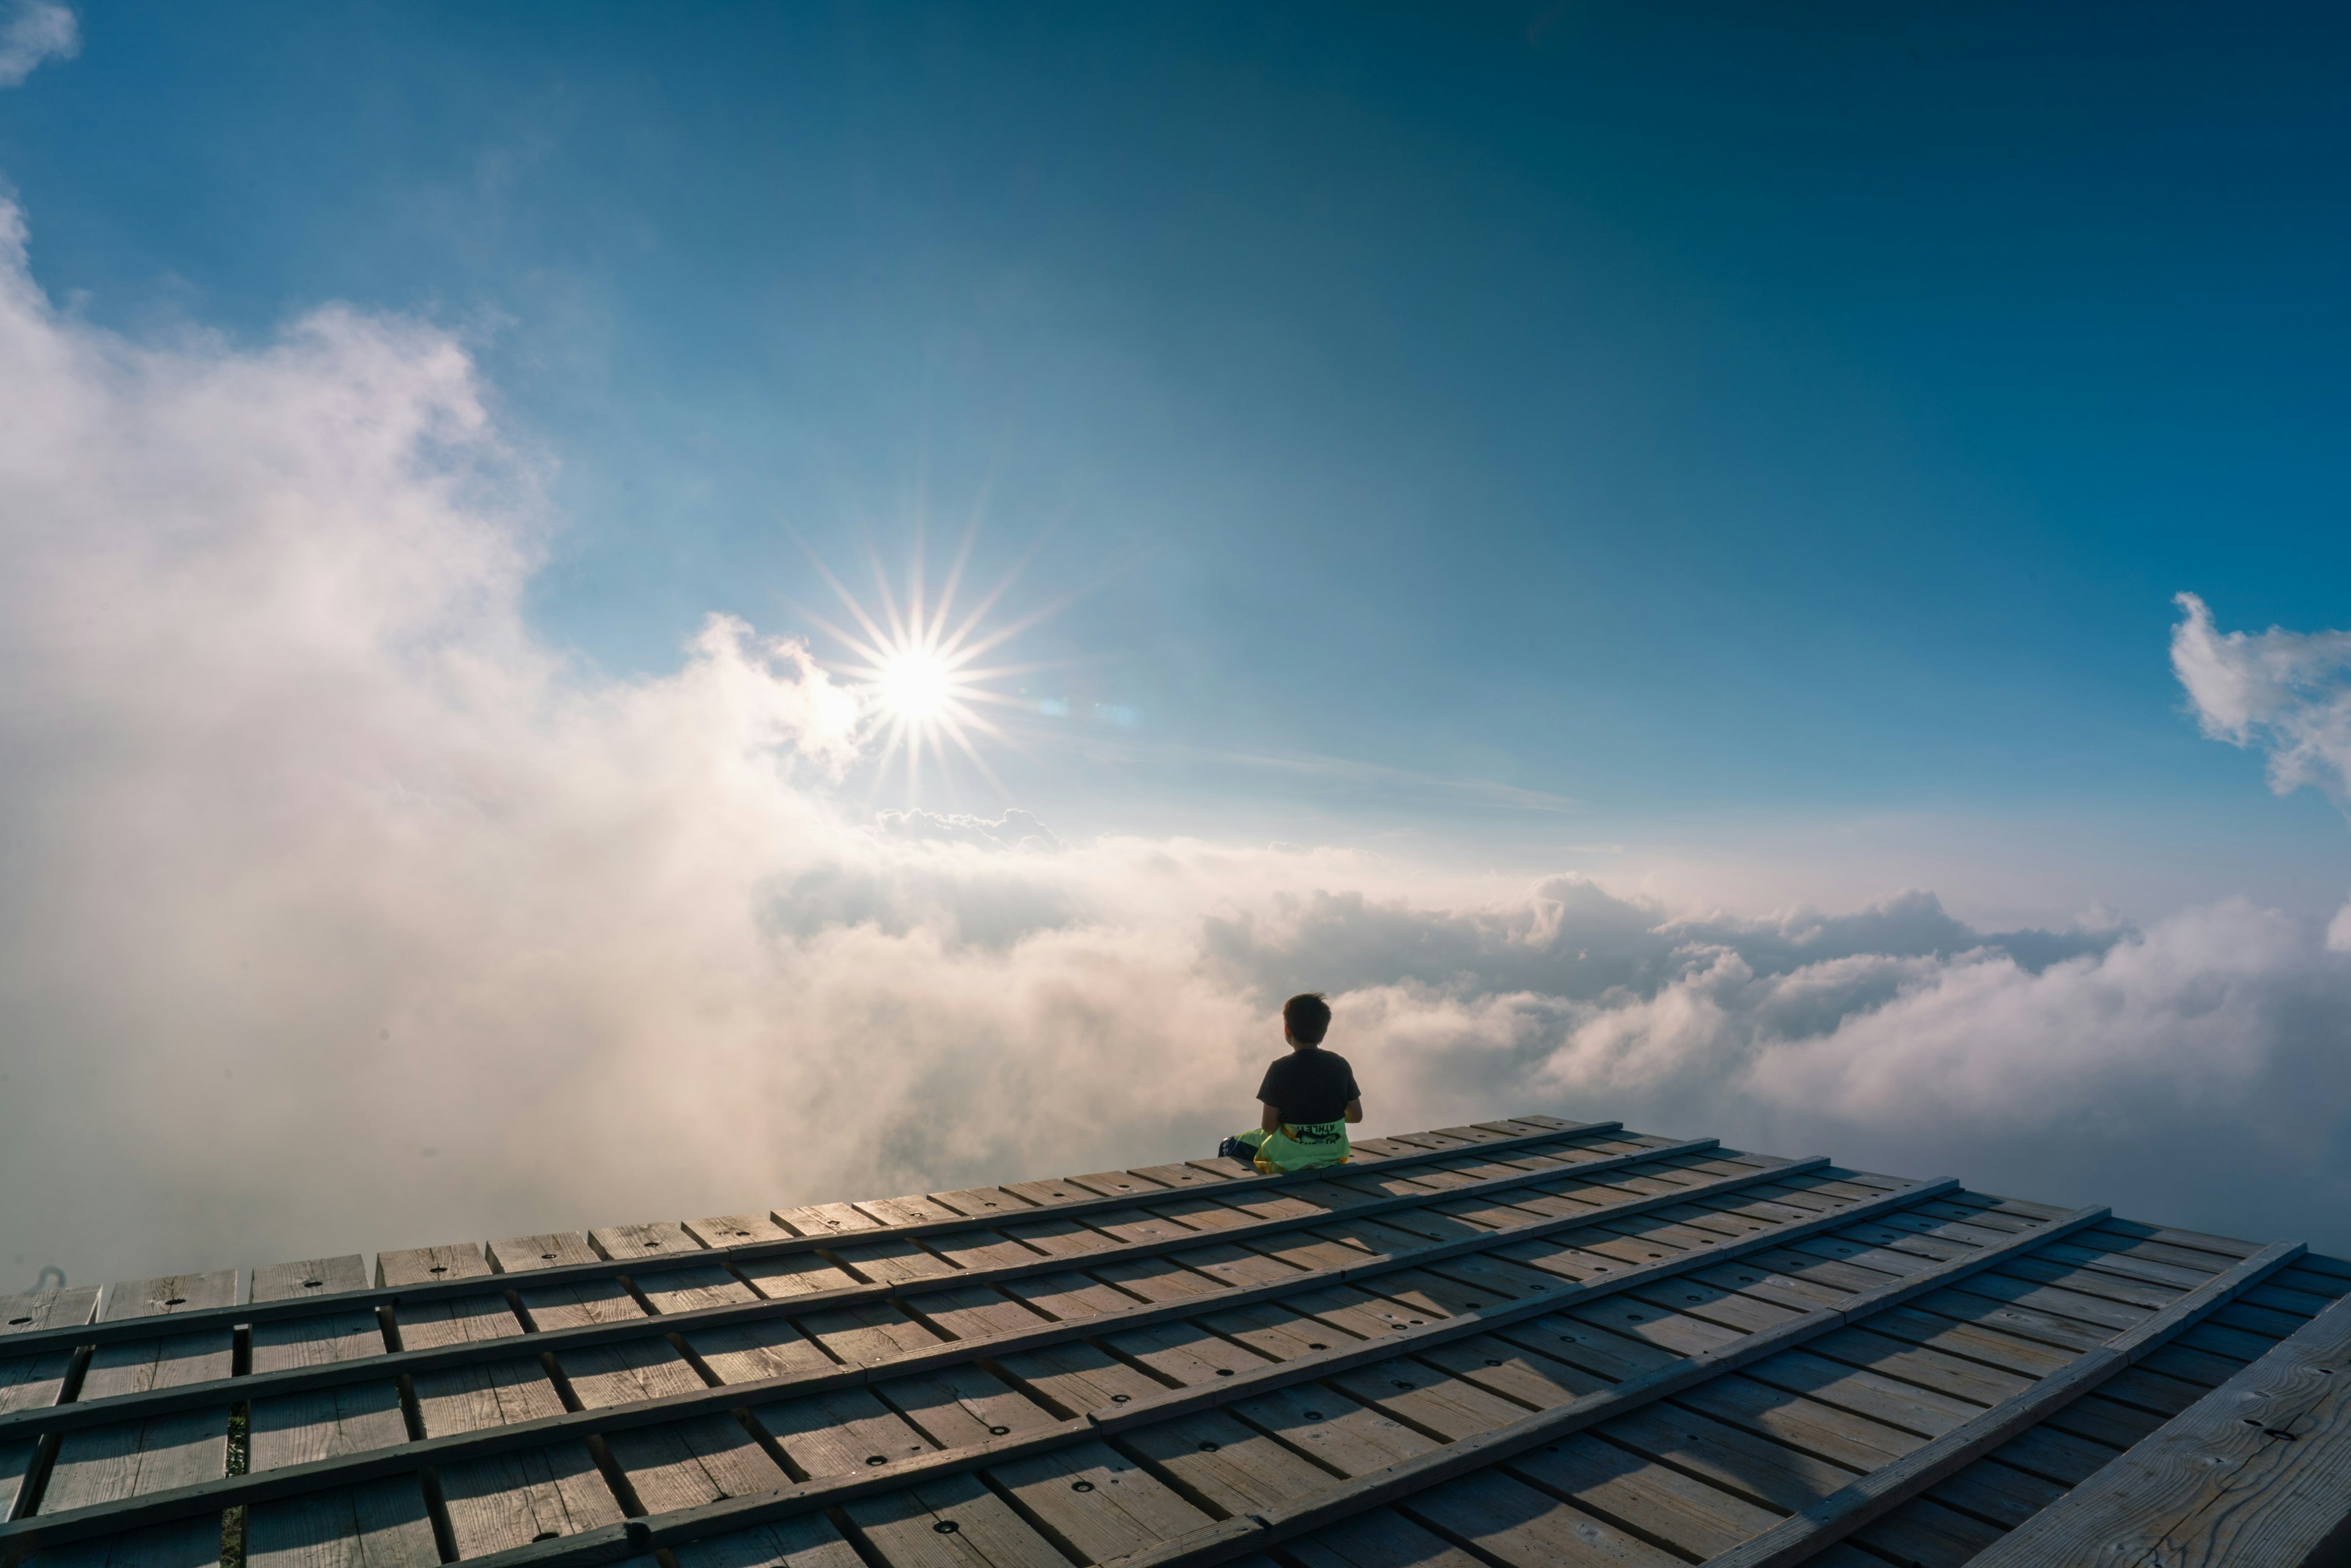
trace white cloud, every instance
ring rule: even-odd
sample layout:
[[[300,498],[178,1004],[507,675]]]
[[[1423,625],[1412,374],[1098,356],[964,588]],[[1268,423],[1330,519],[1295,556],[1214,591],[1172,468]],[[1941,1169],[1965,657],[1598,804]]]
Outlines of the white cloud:
[[[126,341],[52,310],[27,277],[16,214],[0,213],[0,1287],[54,1260],[86,1280],[1072,1171],[1196,1154],[1244,1120],[1283,994],[1328,988],[1378,1125],[1539,1108],[1975,1180],[2253,1233],[2341,1230],[2351,1138],[2339,1121],[2351,941],[2241,903],[2189,911],[2139,931],[1979,934],[1915,892],[1852,914],[1682,915],[1563,877],[1508,895],[1439,884],[1355,851],[1119,839],[1064,843],[1019,811],[991,821],[847,808],[857,705],[793,643],[713,618],[667,678],[613,683],[571,666],[534,637],[520,610],[545,519],[533,463],[500,441],[461,344],[418,321],[327,308],[260,347]]]
[[[2194,593],[2176,596],[2184,615],[2172,636],[2172,663],[2207,735],[2243,747],[2258,747],[2267,753],[2271,786],[2282,795],[2306,785],[2322,788],[2338,802],[2351,809],[2351,632],[2298,633],[2273,628],[2264,633],[2218,632],[2209,607]]]
[[[68,59],[79,53],[80,38],[77,16],[69,7],[51,0],[12,0],[0,22],[0,89],[19,85],[40,65],[48,59]]]
[[[939,814],[918,809],[878,812],[877,828],[892,838],[926,841],[961,843],[986,850],[1047,851],[1061,848],[1061,840],[1030,811],[1008,808],[996,820],[960,814]]]

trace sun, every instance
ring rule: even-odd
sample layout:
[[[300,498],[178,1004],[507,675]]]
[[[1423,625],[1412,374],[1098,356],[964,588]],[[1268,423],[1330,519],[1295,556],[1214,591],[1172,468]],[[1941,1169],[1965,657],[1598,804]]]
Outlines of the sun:
[[[904,648],[890,654],[871,683],[876,701],[894,718],[914,722],[932,721],[946,715],[956,688],[956,671],[930,649]]]
[[[872,558],[876,605],[871,611],[810,550],[810,559],[852,617],[857,630],[846,630],[810,613],[808,618],[854,655],[831,666],[850,681],[867,711],[862,741],[880,740],[876,782],[886,777],[902,751],[909,802],[918,786],[926,752],[945,763],[951,749],[967,758],[993,788],[1004,789],[973,737],[1009,740],[1005,728],[978,711],[984,705],[1014,710],[1027,706],[1021,699],[990,688],[988,682],[1048,667],[1040,664],[979,666],[976,661],[1059,607],[1038,611],[1008,625],[987,627],[982,623],[1019,573],[1018,568],[957,620],[955,605],[974,538],[967,533],[942,588],[935,597],[927,591],[919,533],[910,558],[903,595],[893,592],[877,558]]]

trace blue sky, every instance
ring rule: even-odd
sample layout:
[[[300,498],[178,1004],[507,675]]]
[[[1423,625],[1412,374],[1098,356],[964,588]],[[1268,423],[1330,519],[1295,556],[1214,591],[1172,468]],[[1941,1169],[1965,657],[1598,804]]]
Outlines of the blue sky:
[[[925,514],[938,550],[985,491],[984,570],[1046,541],[1009,603],[1081,599],[1015,645],[1078,717],[1000,767],[1013,801],[1082,831],[1402,831],[1562,862],[1598,841],[1735,843],[1749,832],[1888,818],[2010,823],[2020,841],[2098,842],[2126,903],[2168,843],[2183,869],[2212,851],[2270,895],[2316,907],[2339,895],[2351,850],[2322,800],[2268,800],[2251,759],[2198,737],[2162,655],[2175,591],[2200,592],[2226,627],[2338,623],[2346,573],[2345,204],[2328,198],[2351,146],[2339,11],[2082,7],[1356,7],[186,6],[90,5],[81,53],[0,99],[0,162],[32,219],[37,277],[96,320],[149,329],[178,319],[256,337],[323,299],[423,313],[469,335],[512,432],[551,462],[561,529],[532,603],[547,632],[611,672],[664,671],[708,610],[788,632],[821,593],[783,524],[844,565],[870,537],[893,562]],[[1224,754],[1329,758],[1570,797],[1572,815],[1215,759]],[[996,793],[970,777],[922,804],[993,810]],[[1113,737],[1081,734],[1095,703],[1140,716]],[[2088,866],[2051,899],[2115,897]]]
[[[2346,526],[2347,22],[2322,7],[1073,6],[0,5],[0,1270],[112,1276],[902,1190],[1202,1153],[1248,1110],[1285,990],[1328,987],[1378,1131],[1532,1109],[1727,1140],[2341,1248],[2351,1204],[2351,543]],[[919,532],[935,587],[977,517],[963,603],[994,582],[1011,739],[907,789],[823,620],[845,619],[810,559],[903,573]],[[629,1157],[577,1168],[582,1130],[627,1126]]]

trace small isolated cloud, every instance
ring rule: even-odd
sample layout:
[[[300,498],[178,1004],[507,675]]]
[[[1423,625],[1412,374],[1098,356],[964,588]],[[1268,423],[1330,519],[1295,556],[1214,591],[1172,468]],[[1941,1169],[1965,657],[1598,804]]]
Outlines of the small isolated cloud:
[[[69,59],[79,51],[80,39],[77,17],[70,8],[53,0],[16,0],[0,10],[0,89],[19,86],[38,66],[49,59]]]
[[[2190,697],[2205,735],[2244,747],[2258,747],[2266,753],[2271,787],[2281,795],[2304,786],[2318,787],[2351,811],[2351,632],[2295,632],[2273,628],[2263,633],[2219,632],[2209,607],[2194,593],[2176,596],[2184,617],[2172,632],[2173,668]]]
[[[997,820],[960,814],[939,814],[918,809],[885,810],[879,814],[876,826],[883,834],[894,839],[970,845],[980,849],[1042,852],[1061,849],[1062,843],[1032,812],[1009,808]]]

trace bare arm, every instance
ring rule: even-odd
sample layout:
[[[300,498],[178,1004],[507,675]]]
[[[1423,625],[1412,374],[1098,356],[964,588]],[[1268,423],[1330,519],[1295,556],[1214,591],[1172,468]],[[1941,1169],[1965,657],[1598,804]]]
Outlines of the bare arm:
[[[1272,1103],[1261,1102],[1261,1130],[1270,1134],[1279,1132],[1283,1123],[1279,1108]]]
[[[1345,1122],[1352,1124],[1360,1123],[1363,1119],[1362,1101],[1358,1098],[1350,1101],[1345,1106],[1343,1114]]]

